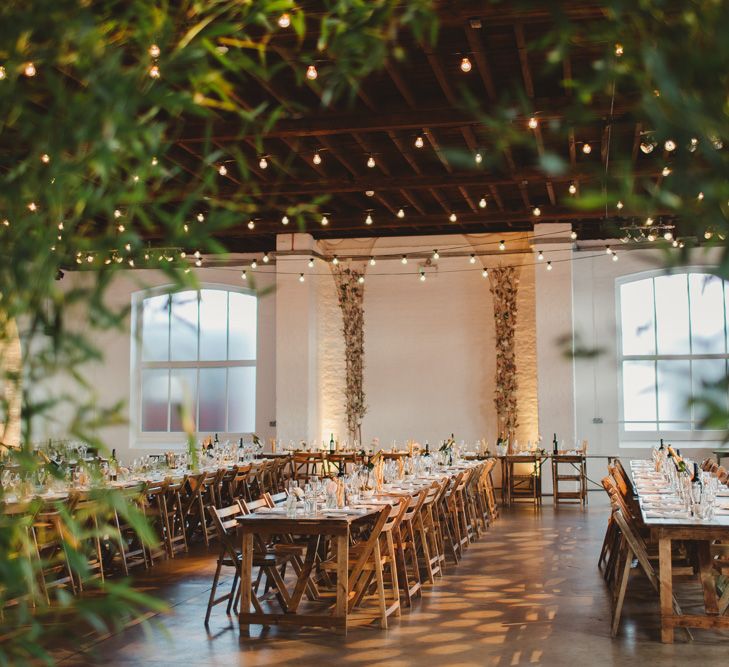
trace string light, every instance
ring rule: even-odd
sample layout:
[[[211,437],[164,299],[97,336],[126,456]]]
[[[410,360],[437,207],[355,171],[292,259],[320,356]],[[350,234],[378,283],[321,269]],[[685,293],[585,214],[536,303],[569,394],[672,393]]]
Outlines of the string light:
[[[539,217],[541,214],[541,209],[537,206],[538,207],[534,207],[532,212],[535,217]]]
[[[48,164],[50,161],[50,156],[46,153],[45,153],[40,156],[41,163]]]
[[[197,267],[201,267],[203,263],[203,259],[199,258],[195,260],[195,266]],[[168,261],[172,260],[170,259],[172,258],[168,258]]]
[[[548,272],[552,270],[552,262],[548,260],[546,268]]]
[[[375,266],[376,264],[376,260],[374,256],[371,256],[369,262],[371,266]]]
[[[440,256],[437,249],[435,249],[433,253],[433,258],[434,260],[438,260],[440,257]]]
[[[676,248],[680,245],[679,244],[678,240],[674,239],[672,243],[672,245],[675,249]]]
[[[284,29],[289,27],[291,22],[291,19],[289,14],[287,13],[283,13],[278,19],[278,23],[279,27],[284,28]]]
[[[669,152],[673,152],[676,148],[676,144],[673,140],[669,139],[665,141],[664,145],[664,149]]]
[[[532,116],[529,120],[528,123],[528,127],[533,130],[537,129],[538,125],[538,121],[536,117]]]
[[[574,184],[576,183],[571,183],[568,188],[569,194],[571,195],[575,195],[577,191],[577,186]]]
[[[253,259],[250,266],[252,270],[254,270],[256,269],[258,265],[256,259]]]
[[[376,164],[374,157],[370,155],[367,160],[366,164],[368,168],[373,168],[377,165]]]
[[[699,143],[698,139],[694,137],[695,138],[691,138],[688,150],[691,152],[695,152],[697,148]]]
[[[612,251],[610,247],[606,245],[605,247],[605,251],[608,255],[612,253]]]
[[[156,44],[152,44],[149,48],[148,52],[150,56],[151,57],[155,59],[159,58],[161,53],[160,47]]]
[[[655,241],[656,238],[654,234],[652,232],[648,234],[647,238],[649,242],[651,242]]]
[[[134,183],[138,183],[140,179],[140,178],[136,173],[134,176],[133,174],[132,180]]]
[[[592,149],[591,145],[588,143],[584,143],[582,148],[582,152],[586,155],[588,155],[591,153]]]
[[[125,230],[125,225],[120,223],[117,227],[118,232],[123,233]]]
[[[713,235],[712,231],[707,229],[704,234],[704,238],[707,240],[709,240],[711,239]]]
[[[425,282],[426,278],[426,276],[424,270],[421,269],[419,278],[421,282]]]
[[[322,226],[326,226],[329,224],[329,220],[327,216],[325,215],[323,215],[321,219],[321,224]]]
[[[201,223],[204,222],[205,218],[204,214],[200,212],[201,213],[198,213],[196,217],[197,221]]]
[[[483,278],[487,278],[488,276],[488,271],[485,267],[482,272],[482,276]]]
[[[714,148],[717,150],[721,150],[723,147],[723,141],[719,138],[715,136],[711,136],[710,139]]]
[[[424,144],[424,140],[422,136],[418,135],[416,138],[414,143],[415,147],[419,149],[423,148]]]
[[[153,166],[157,166],[158,164],[158,158],[155,156],[153,156],[151,160],[151,165]]]
[[[479,152],[477,152],[474,157],[476,164],[481,164],[483,157],[482,159],[482,154]]]
[[[313,164],[317,165],[321,164],[322,160],[321,156],[320,156],[319,152],[316,152],[313,157],[312,160]]]
[[[570,237],[572,240],[576,240],[578,236],[577,232],[573,230],[570,233]]]
[[[703,201],[704,197],[704,193],[703,192],[699,192],[698,196],[697,194],[697,198],[699,201]]]
[[[6,70],[4,66],[0,66],[0,80],[4,80],[6,77]]]
[[[29,62],[24,65],[23,73],[27,77],[34,77],[37,72],[36,68],[33,62]]]
[[[289,218],[285,215],[284,215],[281,220],[282,224],[285,226],[289,224]]]
[[[268,252],[265,252],[262,258],[262,260],[264,263],[268,263],[269,261],[269,257]]]
[[[651,154],[655,147],[655,143],[651,142],[650,142],[645,141],[641,142],[640,147],[641,151],[645,154]]]
[[[268,166],[268,164],[267,160],[265,157],[265,156],[260,158],[259,165],[260,168],[265,170]]]
[[[619,200],[616,205],[616,207],[618,210],[622,210],[624,206],[623,202],[620,200]]]
[[[122,213],[120,209],[115,209],[113,213],[115,219],[118,219],[122,217]]]
[[[467,73],[471,71],[472,67],[471,60],[467,57],[463,57],[460,64],[460,69],[465,73]]]
[[[220,176],[226,176],[228,172],[227,173],[227,169],[225,165],[220,165],[218,169],[218,172]]]
[[[127,252],[131,251],[131,245],[130,243],[126,243],[124,247]]]
[[[672,172],[672,170],[667,166],[665,166],[662,170],[662,176],[666,177],[670,175]]]
[[[487,201],[483,196],[479,201],[478,206],[483,209],[487,207]]]
[[[449,214],[449,221],[453,223],[457,221],[457,217],[455,213],[454,212],[451,212],[450,216]]]
[[[159,79],[161,75],[160,67],[156,64],[154,64],[150,67],[149,72],[149,76],[154,79]]]
[[[475,254],[471,253],[469,261],[471,264],[475,264],[476,262],[476,258]]]
[[[621,57],[624,53],[624,48],[622,44],[616,42],[615,47],[615,54],[617,57]]]
[[[308,266],[309,268],[313,268],[314,266],[314,261],[313,257],[311,258],[310,258],[308,262]]]
[[[616,252],[613,251],[612,254],[612,260],[613,262],[617,262],[619,258]]]
[[[299,280],[301,283],[305,282],[305,278],[303,273],[300,273]]]
[[[400,208],[397,212],[396,216],[401,219],[402,219],[405,217],[405,213],[403,208]]]
[[[404,265],[406,265],[408,262],[407,256],[406,255],[402,255],[401,262]]]
[[[664,233],[664,239],[669,241],[673,240],[673,235],[671,231],[669,230]]]
[[[365,219],[365,224],[368,225],[372,225],[373,223],[373,219],[371,215],[371,214],[368,213]]]
[[[500,251],[504,251],[506,249],[506,245],[504,240],[501,240],[499,244],[499,249]]]
[[[653,218],[649,216],[649,217],[646,218],[644,225],[648,227],[650,227],[653,223],[654,222]]]
[[[27,207],[29,211],[34,212],[35,212],[39,209],[38,208],[35,202],[30,202]]]
[[[311,65],[309,65],[306,71],[306,75],[307,79],[312,80],[310,81],[316,80],[318,76],[318,72],[316,68],[312,63]]]
[[[365,281],[365,277],[362,275],[361,274],[358,278],[358,283],[360,284],[364,284]]]
[[[337,256],[335,254],[331,262],[335,265],[337,265],[339,264],[339,260]]]
[[[255,228],[255,224],[254,220],[250,219],[247,225],[249,230],[253,230]]]
[[[9,227],[10,225],[10,221],[7,219],[3,219],[2,224],[4,225],[2,226]]]
[[[539,250],[537,255],[537,259],[538,261],[542,261],[544,259],[544,255],[542,251],[540,250]]]

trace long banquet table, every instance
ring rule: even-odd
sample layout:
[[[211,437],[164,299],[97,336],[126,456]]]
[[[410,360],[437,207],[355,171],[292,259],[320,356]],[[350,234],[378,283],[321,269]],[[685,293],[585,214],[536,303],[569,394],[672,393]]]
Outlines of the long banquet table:
[[[645,473],[654,467],[653,461],[631,461],[631,472],[635,490],[640,506],[643,520],[659,546],[659,574],[662,643],[673,643],[675,627],[694,628],[729,629],[729,617],[720,614],[721,606],[717,596],[712,569],[710,546],[713,540],[729,540],[729,495],[718,495],[716,514],[710,519],[703,520],[680,513],[662,512],[656,509],[652,497],[660,494],[668,502],[672,497],[667,490],[657,490]],[[700,578],[703,591],[705,614],[675,613],[673,602],[672,543],[679,540],[696,542]]]

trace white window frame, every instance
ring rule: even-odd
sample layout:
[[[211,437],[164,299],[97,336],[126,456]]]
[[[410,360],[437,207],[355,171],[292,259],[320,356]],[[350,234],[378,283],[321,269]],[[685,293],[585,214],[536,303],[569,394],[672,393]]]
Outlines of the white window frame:
[[[172,285],[162,285],[132,293],[131,325],[130,376],[130,448],[145,448],[156,445],[162,445],[168,448],[182,449],[187,447],[185,434],[181,431],[142,431],[142,370],[156,368],[170,369],[181,368],[212,368],[253,367],[256,371],[256,387],[254,399],[257,399],[258,362],[258,326],[256,326],[256,358],[252,360],[216,361],[142,361],[143,321],[142,312],[144,300],[151,297],[195,290],[179,289]],[[218,283],[200,283],[198,290],[217,290],[243,294],[258,297],[254,290]],[[254,432],[227,432],[219,431],[218,435],[221,440],[232,439],[249,436]],[[225,419],[228,424],[228,390],[226,373],[226,386]],[[198,349],[200,340],[199,331],[200,323],[198,318]],[[168,420],[169,418],[169,396],[168,392]],[[198,425],[198,414],[194,422]],[[257,400],[254,407],[254,415],[257,404]],[[199,407],[199,396],[196,403]],[[199,390],[199,380],[197,384]]]
[[[646,271],[622,276],[615,279],[616,337],[616,348],[618,391],[618,427],[620,446],[629,446],[644,443],[655,443],[659,437],[668,441],[685,443],[696,442],[698,447],[706,447],[713,443],[717,445],[724,440],[725,430],[694,430],[691,419],[692,430],[675,430],[625,431],[624,405],[623,362],[627,360],[641,361],[720,359],[729,360],[729,327],[726,323],[727,310],[726,297],[724,301],[725,317],[725,336],[727,351],[723,354],[694,354],[672,355],[659,354],[647,355],[623,355],[623,346],[621,289],[622,285],[646,279],[679,274],[712,274],[707,266],[685,266],[670,272],[663,270]],[[658,330],[654,299],[654,336]],[[689,293],[689,336],[691,336],[691,314]],[[659,376],[656,372],[656,401],[658,401],[657,385]],[[660,423],[657,405],[656,427]],[[691,375],[690,381],[693,388],[693,379]]]

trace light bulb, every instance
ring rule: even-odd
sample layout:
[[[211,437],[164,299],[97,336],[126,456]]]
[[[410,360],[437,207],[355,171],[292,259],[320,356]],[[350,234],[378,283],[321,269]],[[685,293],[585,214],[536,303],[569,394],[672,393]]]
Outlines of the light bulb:
[[[317,165],[321,164],[322,160],[321,156],[317,151],[313,156],[312,160],[313,164]]]
[[[501,240],[499,244],[499,249],[500,251],[504,251],[506,249],[506,245],[504,241],[505,240]]]
[[[158,164],[158,158],[155,156],[153,156],[151,160],[151,165],[153,166],[157,166]]]
[[[365,219],[365,224],[370,225],[374,224],[373,223],[373,219],[371,215],[371,214],[368,213]]]
[[[468,57],[464,57],[461,61],[460,66],[461,70],[465,73],[467,73],[471,71],[472,67],[471,61]]]
[[[476,258],[475,254],[471,254],[470,257],[469,261],[471,264],[475,264],[476,262]]]
[[[160,67],[156,64],[155,64],[150,67],[149,72],[149,76],[154,79],[156,79],[160,78],[161,74]]]
[[[29,211],[34,212],[36,212],[38,208],[35,202],[30,202],[27,207]]]
[[[673,235],[671,231],[669,230],[664,233],[664,239],[669,241],[673,239]]]
[[[537,260],[541,261],[544,259],[544,255],[542,251],[540,250],[537,255]]]
[[[309,65],[306,71],[306,78],[312,81],[317,79],[318,75],[318,73],[316,67],[312,64],[313,65]]]
[[[616,207],[618,210],[622,210],[624,206],[623,202],[620,200],[619,200],[616,205]]]
[[[713,235],[712,231],[707,229],[704,234],[704,238],[707,240],[711,239]]]
[[[201,267],[203,263],[202,259],[197,259],[195,262],[195,266],[197,267]],[[170,259],[172,258],[168,258],[168,262]]]
[[[202,223],[205,219],[205,217],[203,213],[198,213],[196,217],[197,221]]]
[[[37,72],[36,68],[33,62],[29,62],[24,65],[23,73],[27,77],[34,77]]]
[[[122,214],[121,210],[117,209],[115,209],[113,213],[115,219],[121,218]]]
[[[488,277],[488,273],[487,269],[484,268],[482,272],[482,277],[486,278]]]
[[[285,215],[284,215],[281,220],[282,224],[285,226],[289,224],[289,218]]]
[[[255,223],[252,219],[247,223],[248,229],[253,230],[255,227]]]
[[[577,232],[573,230],[570,233],[570,237],[572,240],[576,240],[578,236]]]
[[[359,276],[358,281],[359,284],[363,284],[365,281],[365,279],[363,275]]]
[[[648,227],[652,225],[654,221],[652,217],[651,218],[650,216],[646,218],[644,225]]]
[[[619,258],[618,257],[617,253],[613,252],[612,255],[612,260],[613,262],[617,262]]]
[[[669,152],[675,151],[676,147],[676,143],[672,140],[670,139],[665,141],[664,145],[664,149]]]
[[[529,120],[528,123],[528,127],[533,130],[537,128],[538,126],[538,121],[536,117],[532,116]]]
[[[683,248],[685,247],[685,243],[682,241],[680,241],[679,244],[679,248]]]
[[[652,233],[649,233],[647,237],[647,239],[650,243],[651,242],[655,241],[656,236]]]
[[[401,219],[402,219],[405,217],[405,213],[403,208],[400,208],[397,212],[396,216]]]
[[[606,245],[605,247],[605,251],[608,255],[612,253],[612,251],[610,247]]]
[[[180,257],[181,259],[185,259],[187,255],[186,252],[182,251],[180,253]]]
[[[199,250],[196,250],[193,254],[195,258],[201,258],[201,254]]]
[[[537,206],[538,207],[534,207],[532,212],[535,217],[539,217],[541,214],[541,209]]]
[[[715,136],[711,136],[710,139],[714,148],[717,150],[721,150],[723,147],[723,141],[719,138]]]
[[[125,230],[125,225],[123,224],[119,224],[117,228],[120,233],[124,232]]]
[[[371,266],[375,266],[376,264],[376,262],[375,257],[370,257],[370,262],[369,262]]]
[[[133,268],[135,265],[133,257],[128,260],[128,265]],[[91,258],[87,261],[93,261],[93,258]]]
[[[301,283],[305,282],[305,278],[303,273],[300,273],[299,280]]]
[[[87,263],[93,263],[94,259],[92,255],[88,254],[86,258]]]
[[[289,14],[287,13],[283,13],[278,19],[278,23],[279,27],[283,28],[287,28],[289,27],[291,22],[291,18]]]
[[[590,144],[589,143],[585,143],[582,148],[582,152],[587,155],[591,153],[592,149]]]
[[[161,53],[160,47],[156,44],[152,44],[149,48],[148,52],[151,58],[158,59]]]
[[[678,248],[679,244],[678,240],[674,239],[672,243],[672,247],[676,248],[677,246]]]
[[[425,282],[426,278],[425,272],[423,271],[420,272],[420,276],[419,278],[421,282]]]
[[[45,153],[40,156],[41,163],[48,164],[50,161],[50,156],[46,153]]]
[[[259,162],[259,166],[261,169],[265,169],[268,167],[268,163],[266,158],[262,156]]]
[[[4,80],[6,77],[6,70],[4,66],[0,66],[0,80]]]
[[[421,149],[419,148],[423,148],[424,144],[424,140],[422,136],[418,135],[415,140],[414,144],[416,148]]]
[[[366,164],[368,168],[374,168],[376,165],[374,158],[370,155],[367,160]]]
[[[225,165],[220,165],[218,169],[218,172],[220,176],[226,176],[228,172],[227,171],[227,167],[226,169]]]
[[[403,255],[401,259],[401,263],[404,265],[408,263],[408,260],[406,255]]]
[[[548,260],[546,268],[549,271],[553,270],[552,269],[552,262]]]
[[[483,157],[482,159],[482,154],[479,152],[475,154],[474,159],[476,163],[477,164],[481,164]]]
[[[131,251],[131,245],[130,243],[126,243],[124,247],[127,252]]]
[[[269,261],[269,256],[267,252],[265,253],[264,254],[262,260],[264,263],[268,263]]]
[[[258,265],[256,260],[254,259],[251,263],[250,267],[252,268],[250,269],[256,269]]]
[[[482,209],[487,207],[487,201],[483,196],[479,201],[479,207],[482,208]]]
[[[373,190],[366,190],[365,192],[366,196],[371,197],[372,197],[375,195],[375,191]]]
[[[440,257],[440,256],[437,249],[435,249],[433,253],[433,258],[434,260],[438,260]]]
[[[622,44],[616,42],[615,47],[615,54],[617,57],[621,57],[624,53],[624,48]]]
[[[327,216],[325,215],[323,215],[321,219],[321,224],[322,226],[326,226],[329,224],[329,220]]]
[[[575,184],[573,183],[571,183],[568,188],[569,194],[573,195],[576,194],[577,188]]]
[[[313,268],[314,266],[314,259],[312,258],[310,258],[308,262],[308,266],[309,268]]]
[[[183,231],[186,233],[190,232],[189,231],[189,226],[186,222],[183,226]]]
[[[691,138],[689,146],[689,151],[694,153],[698,146],[699,141],[698,138],[693,137],[695,138]]]
[[[649,154],[654,150],[655,144],[651,142],[649,142],[643,141],[645,142],[641,142],[640,147],[641,151],[645,154]]]
[[[134,183],[138,183],[140,179],[139,175],[136,174],[132,176],[132,180]]]
[[[457,221],[457,217],[455,213],[453,211],[449,216],[449,221],[452,222],[452,223]]]
[[[241,273],[241,278],[243,281],[247,281],[247,273],[244,269]]]
[[[335,254],[331,262],[335,265],[338,265],[339,263],[338,257]]]
[[[704,199],[704,194],[703,192],[699,192],[698,196],[697,194],[697,198],[700,202],[701,201]]]
[[[672,172],[672,170],[667,166],[665,166],[662,170],[662,175],[665,177],[669,176]]]

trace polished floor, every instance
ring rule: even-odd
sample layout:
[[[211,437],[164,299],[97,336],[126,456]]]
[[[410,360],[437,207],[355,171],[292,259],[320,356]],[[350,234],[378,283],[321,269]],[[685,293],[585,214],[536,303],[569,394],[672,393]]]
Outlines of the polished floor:
[[[432,588],[426,589],[422,600],[384,631],[377,628],[355,628],[345,638],[320,629],[290,630],[253,628],[252,637],[241,639],[236,625],[225,615],[224,604],[214,610],[209,632],[202,626],[214,562],[210,556],[192,556],[161,565],[140,579],[139,587],[169,601],[171,613],[94,643],[89,654],[67,654],[61,665],[134,665],[259,666],[301,667],[311,665],[406,667],[411,665],[460,667],[587,664],[592,667],[605,665],[714,664],[726,659],[729,633],[695,631],[695,642],[687,643],[684,633],[676,632],[677,643],[671,646],[660,644],[657,597],[636,572],[631,583],[619,637],[609,637],[610,598],[596,565],[609,507],[600,493],[591,493],[589,510],[572,507],[553,508],[547,498],[540,513],[526,506],[506,511],[489,533],[469,549],[463,561]],[[686,586],[678,592],[685,608],[701,598]]]

